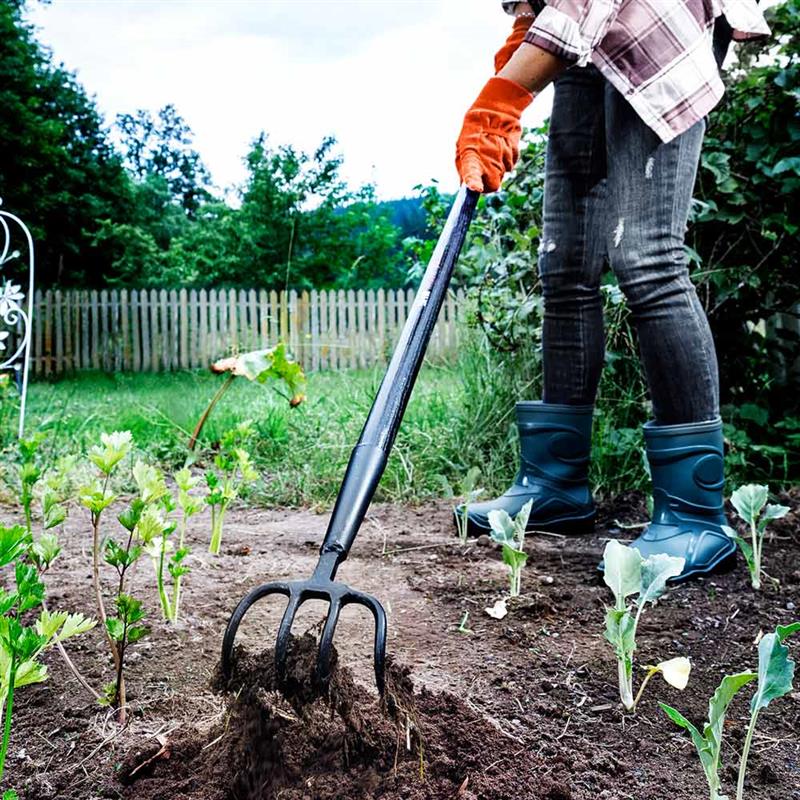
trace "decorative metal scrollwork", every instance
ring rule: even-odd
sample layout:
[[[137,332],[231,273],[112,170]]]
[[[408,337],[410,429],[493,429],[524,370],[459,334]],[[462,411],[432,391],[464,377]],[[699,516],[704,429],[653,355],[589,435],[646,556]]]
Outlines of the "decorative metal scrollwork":
[[[0,251],[0,371],[13,370],[20,393],[20,413],[18,435],[22,438],[24,430],[31,347],[34,291],[34,254],[33,239],[26,225],[15,215],[0,209],[0,234],[4,238]],[[12,250],[15,227],[21,229],[27,248],[27,273],[19,265],[25,263],[19,250]]]

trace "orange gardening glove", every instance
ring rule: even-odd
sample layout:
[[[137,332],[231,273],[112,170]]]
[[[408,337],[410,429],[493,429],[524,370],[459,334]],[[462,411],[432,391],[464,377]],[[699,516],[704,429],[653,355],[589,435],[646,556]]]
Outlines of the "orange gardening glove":
[[[510,35],[505,43],[497,53],[494,58],[495,72],[500,72],[523,42],[525,36],[533,23],[533,16],[522,16],[516,18]]]
[[[495,76],[490,79],[466,115],[456,146],[456,166],[462,181],[469,188],[479,192],[492,192],[498,190],[505,174],[513,168],[519,156],[519,145],[521,134],[521,114],[533,100],[534,95],[517,83],[508,79]]]

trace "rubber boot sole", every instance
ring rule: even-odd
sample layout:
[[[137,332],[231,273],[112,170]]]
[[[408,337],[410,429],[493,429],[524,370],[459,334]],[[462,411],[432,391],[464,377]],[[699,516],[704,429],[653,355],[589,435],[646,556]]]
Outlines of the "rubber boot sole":
[[[733,547],[725,550],[708,566],[688,571],[675,578],[670,578],[667,582],[671,585],[676,585],[681,584],[698,577],[707,577],[713,574],[722,574],[732,571],[737,566],[737,549],[734,543]],[[602,581],[602,577],[604,573],[604,566],[602,561],[597,567],[598,580]]]
[[[564,517],[544,522],[529,522],[526,528],[526,534],[539,532],[546,533],[556,533],[569,536],[582,535],[593,532],[598,511],[594,510],[583,516]],[[476,538],[482,535],[491,535],[491,527],[482,525],[470,518],[467,523],[467,537]],[[459,532],[459,515],[454,511],[454,518],[457,535]]]

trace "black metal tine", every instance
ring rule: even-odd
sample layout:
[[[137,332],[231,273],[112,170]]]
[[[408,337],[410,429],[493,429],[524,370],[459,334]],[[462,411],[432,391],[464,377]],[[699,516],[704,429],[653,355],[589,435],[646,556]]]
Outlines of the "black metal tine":
[[[385,668],[387,633],[387,620],[385,611],[381,603],[374,597],[365,593],[350,589],[343,599],[343,604],[355,603],[367,607],[372,613],[375,623],[374,650],[374,664],[376,684],[380,694],[383,695],[385,688]]]
[[[315,677],[316,683],[326,686],[330,678],[331,647],[335,630],[342,607],[342,602],[338,597],[331,595],[329,611],[321,635]]]
[[[233,665],[233,657],[235,638],[242,619],[251,606],[261,599],[271,594],[281,594],[285,596],[291,596],[291,590],[289,584],[280,582],[275,582],[261,585],[252,590],[237,605],[227,624],[223,639],[221,665],[222,675],[226,680],[231,677]]]
[[[303,591],[291,585],[290,590],[289,601],[281,621],[277,637],[275,652],[275,666],[278,679],[281,683],[285,680],[286,662],[291,630],[297,610],[303,601]]]

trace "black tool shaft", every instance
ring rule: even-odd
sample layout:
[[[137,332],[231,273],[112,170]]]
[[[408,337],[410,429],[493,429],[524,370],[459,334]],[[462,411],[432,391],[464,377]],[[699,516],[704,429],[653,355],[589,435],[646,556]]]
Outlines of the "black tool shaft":
[[[356,446],[351,455],[320,553],[338,553],[337,566],[346,558],[367,511],[384,470],[449,285],[450,280],[474,212],[480,194],[462,187],[459,191],[425,273],[392,357]]]

